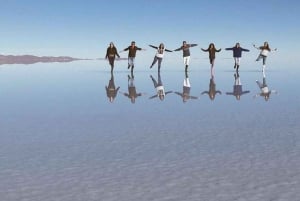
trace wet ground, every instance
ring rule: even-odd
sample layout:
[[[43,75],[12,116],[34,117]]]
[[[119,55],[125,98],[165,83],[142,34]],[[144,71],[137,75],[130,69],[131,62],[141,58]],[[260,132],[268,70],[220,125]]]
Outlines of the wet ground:
[[[217,65],[213,76],[208,66],[192,66],[186,74],[179,64],[173,67],[166,65],[159,74],[156,68],[137,67],[133,73],[124,68],[116,68],[112,75],[106,61],[79,61],[65,64],[4,65],[0,68],[0,198],[7,201],[26,200],[36,201],[59,200],[139,200],[266,200],[297,200],[300,196],[299,192],[300,184],[300,134],[299,78],[300,72],[296,66],[288,69],[276,65],[268,66],[264,74],[259,67],[242,66],[238,74],[231,65]],[[164,98],[159,98],[156,91],[164,89]]]

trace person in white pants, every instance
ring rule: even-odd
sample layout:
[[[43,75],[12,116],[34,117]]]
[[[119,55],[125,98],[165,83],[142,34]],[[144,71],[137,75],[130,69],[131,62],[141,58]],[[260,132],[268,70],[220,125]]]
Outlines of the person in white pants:
[[[185,70],[186,72],[189,66],[190,60],[190,52],[189,48],[192,47],[194,47],[198,45],[199,44],[187,44],[187,42],[185,41],[183,41],[183,45],[180,47],[174,50],[174,51],[178,51],[182,50],[183,52],[183,61],[185,66]]]

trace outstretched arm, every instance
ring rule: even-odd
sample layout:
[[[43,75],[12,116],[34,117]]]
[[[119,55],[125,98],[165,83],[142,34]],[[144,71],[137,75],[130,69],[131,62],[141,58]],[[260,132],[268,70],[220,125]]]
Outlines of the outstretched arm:
[[[182,50],[182,47],[178,48],[173,51],[178,51]]]
[[[166,52],[174,52],[171,50],[165,49]]]
[[[158,47],[152,45],[148,45],[151,47],[157,49]]]
[[[198,45],[199,44],[191,44],[188,46],[193,47],[194,47]]]
[[[233,50],[233,46],[232,48],[225,48],[225,50]]]
[[[260,47],[258,47],[254,44],[253,43],[253,47],[259,50],[260,50]]]
[[[205,49],[201,48],[201,50],[206,52],[210,49]]]

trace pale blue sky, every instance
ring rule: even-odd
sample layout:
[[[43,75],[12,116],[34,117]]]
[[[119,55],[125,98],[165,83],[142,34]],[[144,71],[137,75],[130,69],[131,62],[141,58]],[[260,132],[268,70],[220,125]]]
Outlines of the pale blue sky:
[[[0,54],[29,54],[53,56],[64,55],[83,58],[95,58],[104,57],[109,41],[114,41],[119,51],[129,45],[132,40],[136,40],[137,46],[148,49],[147,54],[153,56],[153,51],[146,45],[151,44],[156,45],[163,41],[168,49],[178,48],[184,40],[193,43],[198,43],[200,47],[206,48],[210,42],[214,42],[219,49],[233,46],[236,42],[240,42],[243,47],[251,49],[252,42],[260,45],[265,41],[269,41],[271,47],[277,47],[284,58],[296,59],[299,48],[300,25],[300,5],[299,1],[259,0],[246,1],[242,0],[221,1],[207,0],[203,1],[173,0],[158,1],[154,0],[98,1],[94,0],[74,1],[59,0],[13,0],[7,1],[1,0],[0,24],[1,28]],[[126,53],[121,55],[125,57]]]

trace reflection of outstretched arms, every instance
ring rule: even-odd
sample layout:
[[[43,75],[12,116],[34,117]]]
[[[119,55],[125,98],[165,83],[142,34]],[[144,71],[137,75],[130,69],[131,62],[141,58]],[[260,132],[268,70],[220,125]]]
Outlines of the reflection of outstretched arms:
[[[190,99],[198,99],[198,97],[194,96],[186,95],[183,93],[177,92],[173,92],[176,94],[182,97],[182,98],[186,97]]]
[[[125,96],[128,97],[130,97],[128,93],[124,93],[120,92],[121,93]]]
[[[240,94],[242,95],[248,93],[250,93],[250,91],[248,90],[244,91]]]
[[[189,96],[190,99],[198,99],[198,97],[193,96]]]
[[[148,98],[151,99],[158,97],[157,93],[156,95],[154,95]]]
[[[235,95],[235,93],[231,92],[226,92],[226,95]]]
[[[164,95],[170,94],[168,93],[173,93],[173,91],[168,91],[164,93],[166,94]]]
[[[176,94],[180,96],[183,96],[183,93],[177,92],[173,92]]]

